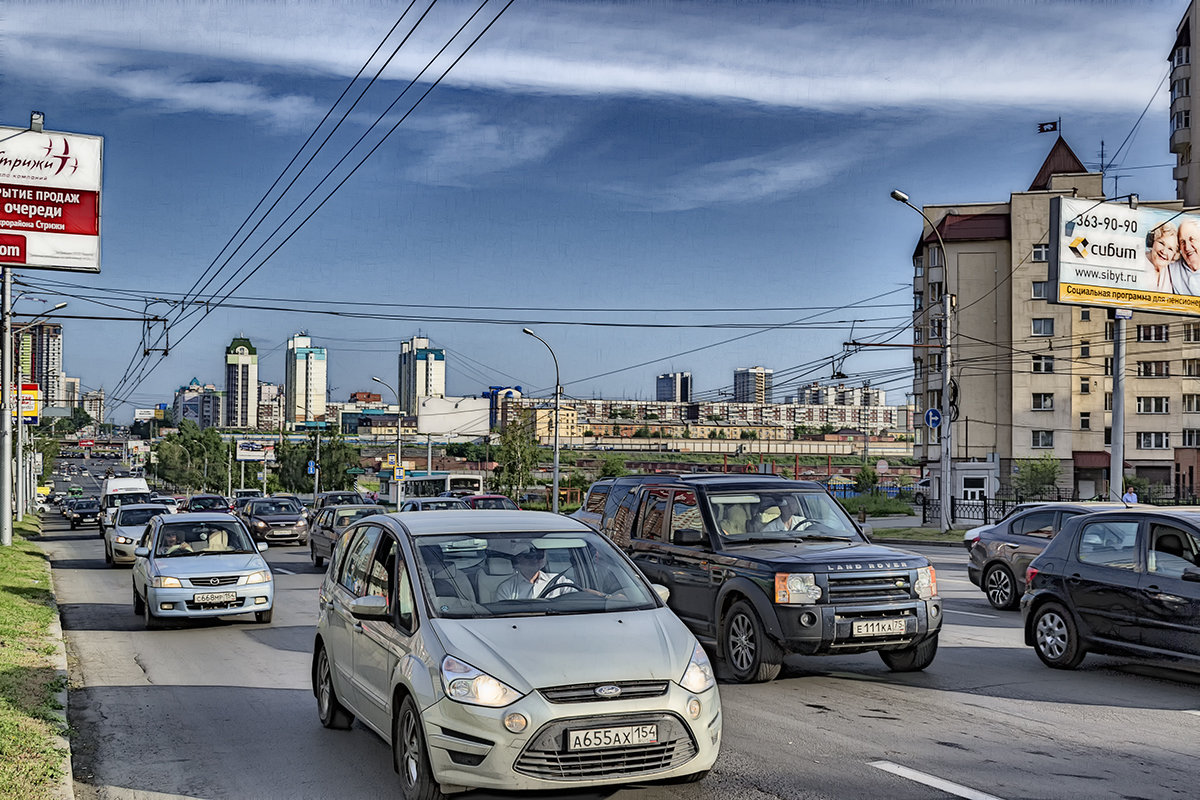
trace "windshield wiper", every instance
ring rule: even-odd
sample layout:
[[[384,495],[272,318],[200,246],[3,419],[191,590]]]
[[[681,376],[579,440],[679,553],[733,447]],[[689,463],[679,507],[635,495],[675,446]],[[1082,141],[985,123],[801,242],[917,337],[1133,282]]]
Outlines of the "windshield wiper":
[[[837,536],[821,533],[801,533],[800,536],[804,539],[808,539],[826,541],[841,541],[850,542],[855,541],[852,537]]]
[[[731,545],[755,543],[765,543],[794,541],[796,537],[788,536],[726,536],[726,542]]]

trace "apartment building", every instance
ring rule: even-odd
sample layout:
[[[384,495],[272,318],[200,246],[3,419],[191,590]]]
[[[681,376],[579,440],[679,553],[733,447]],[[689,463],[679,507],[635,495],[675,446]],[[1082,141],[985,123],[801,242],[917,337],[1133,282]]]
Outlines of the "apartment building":
[[[287,340],[285,365],[284,414],[285,424],[294,429],[323,426],[326,418],[327,354],[325,347],[313,346],[310,336],[302,332],[291,337]]]
[[[1198,22],[1194,2],[1189,4],[1176,29],[1176,37],[1168,57],[1170,68],[1170,104],[1169,108],[1170,136],[1170,151],[1176,158],[1173,176],[1176,182],[1177,197],[1190,207],[1200,206],[1200,148],[1194,146],[1191,122],[1191,99],[1190,84],[1192,73],[1190,46],[1192,40],[1196,38]]]
[[[418,413],[418,399],[425,396],[444,397],[446,393],[445,383],[446,373],[445,350],[438,348],[431,348],[428,338],[414,337],[408,341],[402,342],[399,357],[399,366],[398,389],[401,408],[405,414],[414,415]]]
[[[668,402],[690,402],[692,398],[692,376],[690,372],[674,372],[656,376],[656,400]]]
[[[914,392],[918,424],[916,453],[937,485],[940,478],[940,432],[919,423],[924,408],[943,408],[945,343],[950,335],[952,376],[957,386],[958,420],[941,422],[952,426],[952,484],[956,497],[969,499],[991,494],[1007,484],[1018,461],[1051,454],[1061,462],[1060,487],[1085,499],[1106,492],[1111,439],[1113,324],[1106,309],[1052,304],[1048,273],[1051,199],[1059,196],[1104,200],[1102,174],[1089,171],[1060,136],[1027,190],[1012,193],[1007,202],[923,206],[945,245],[943,253],[937,234],[926,223],[913,256]],[[1200,446],[1200,321],[1182,316],[1135,313],[1126,328],[1125,471],[1172,487],[1176,448]],[[947,321],[943,299],[948,292],[957,301]],[[1141,203],[1179,211],[1182,202]]]
[[[226,426],[233,428],[258,428],[259,391],[258,386],[258,357],[256,349],[248,338],[236,336],[225,350],[225,400],[226,404],[224,416]]]
[[[753,367],[736,369],[734,374],[733,393],[734,402],[767,404],[772,402],[773,382],[773,370],[758,366]]]

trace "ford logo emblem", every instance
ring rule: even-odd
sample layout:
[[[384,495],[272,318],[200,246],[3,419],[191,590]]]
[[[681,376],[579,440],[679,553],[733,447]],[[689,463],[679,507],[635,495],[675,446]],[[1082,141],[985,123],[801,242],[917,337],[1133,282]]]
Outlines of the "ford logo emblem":
[[[608,699],[609,698],[615,698],[621,695],[622,690],[619,686],[610,684],[608,685],[602,685],[595,688],[594,693],[599,697]]]

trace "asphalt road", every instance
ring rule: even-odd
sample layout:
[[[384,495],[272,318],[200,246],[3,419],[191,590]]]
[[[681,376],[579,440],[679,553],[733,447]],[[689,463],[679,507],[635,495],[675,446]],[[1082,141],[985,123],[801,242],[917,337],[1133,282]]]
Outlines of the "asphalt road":
[[[1078,672],[1049,671],[1021,641],[1018,613],[994,611],[965,577],[965,550],[929,547],[948,612],[939,655],[926,673],[891,675],[875,655],[789,659],[782,677],[767,685],[721,685],[725,722],[722,756],[706,781],[686,786],[634,786],[613,791],[544,795],[625,800],[660,798],[890,798],[1195,798],[1200,736],[1200,676],[1119,659],[1089,656]],[[320,727],[308,679],[319,575],[299,547],[274,548],[266,555],[276,573],[276,610],[273,625],[237,618],[147,632],[132,611],[129,569],[106,567],[95,530],[72,531],[51,511],[45,533],[71,661],[70,716],[77,798],[365,798],[398,796],[388,746],[361,725],[346,733]],[[497,797],[475,791],[463,800]]]

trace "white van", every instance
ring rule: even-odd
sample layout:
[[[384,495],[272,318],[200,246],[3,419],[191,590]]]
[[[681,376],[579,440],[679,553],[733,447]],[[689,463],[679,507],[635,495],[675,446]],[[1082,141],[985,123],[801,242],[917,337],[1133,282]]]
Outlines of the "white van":
[[[99,525],[102,533],[112,522],[117,506],[130,504],[151,502],[152,494],[145,478],[107,478],[102,485],[100,502],[101,510]]]

